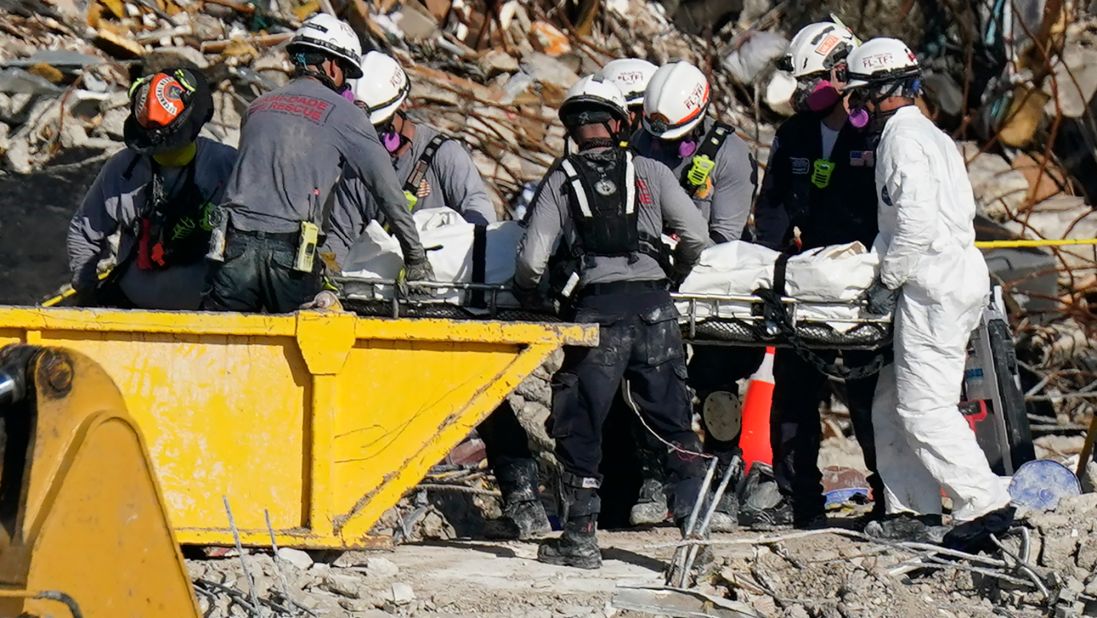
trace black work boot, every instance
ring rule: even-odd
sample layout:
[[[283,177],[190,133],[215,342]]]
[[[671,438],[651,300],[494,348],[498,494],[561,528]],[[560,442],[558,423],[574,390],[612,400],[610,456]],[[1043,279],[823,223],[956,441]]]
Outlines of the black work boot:
[[[490,538],[527,540],[540,537],[551,531],[551,526],[539,498],[537,469],[536,464],[532,459],[500,461],[495,467],[495,474],[501,490],[503,502],[503,513],[501,518],[487,522],[484,534]]]
[[[543,563],[587,569],[597,569],[601,567],[602,561],[596,538],[596,524],[600,510],[600,500],[597,494],[597,480],[590,478],[584,479],[564,472],[561,479],[561,490],[566,521],[563,532],[559,538],[543,542],[538,551],[538,560]]]
[[[941,525],[941,517],[937,515],[917,515],[910,513],[899,513],[880,520],[870,521],[864,528],[865,534],[876,539],[905,542],[939,543],[949,530]]]
[[[637,502],[630,508],[629,523],[633,526],[658,525],[667,520],[668,514],[668,503],[662,482],[650,478],[643,481]]]

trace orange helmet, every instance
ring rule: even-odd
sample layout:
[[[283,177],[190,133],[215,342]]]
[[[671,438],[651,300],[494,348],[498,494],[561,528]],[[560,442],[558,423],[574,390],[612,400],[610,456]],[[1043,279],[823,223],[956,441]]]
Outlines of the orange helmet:
[[[143,154],[154,154],[178,148],[194,141],[203,126],[213,115],[212,97],[207,83],[198,71],[180,68],[166,70],[137,80],[130,88],[131,112],[124,125],[124,136],[127,146]]]

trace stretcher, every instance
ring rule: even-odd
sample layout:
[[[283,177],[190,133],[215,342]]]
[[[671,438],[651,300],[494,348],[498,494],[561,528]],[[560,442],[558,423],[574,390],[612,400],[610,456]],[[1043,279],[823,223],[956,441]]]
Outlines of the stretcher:
[[[891,316],[861,317],[858,309],[863,301],[835,302],[807,302],[788,297],[776,298],[761,292],[753,295],[677,293],[672,294],[680,313],[683,339],[696,345],[747,346],[771,346],[786,347],[800,344],[808,348],[836,350],[874,350],[887,345],[891,338]],[[558,319],[547,306],[543,312],[517,307],[507,285],[445,282],[425,282],[414,285],[418,290],[406,294],[400,293],[394,280],[344,276],[335,279],[341,290],[341,299],[345,308],[364,316],[398,318],[488,319],[510,321],[550,321]]]

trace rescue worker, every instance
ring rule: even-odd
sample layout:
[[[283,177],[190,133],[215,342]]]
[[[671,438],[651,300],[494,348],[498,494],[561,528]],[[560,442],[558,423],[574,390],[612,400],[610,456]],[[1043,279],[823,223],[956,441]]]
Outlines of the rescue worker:
[[[391,164],[404,188],[408,211],[447,207],[459,211],[468,222],[479,225],[495,224],[497,217],[483,181],[469,152],[457,141],[428,125],[414,122],[400,110],[411,89],[408,76],[397,60],[383,53],[371,51],[363,58],[362,69],[369,79],[359,79],[355,87],[357,104],[364,109],[391,158]],[[485,444],[487,458],[499,484],[503,500],[503,519],[490,522],[487,531],[490,536],[525,539],[546,534],[552,530],[539,495],[537,466],[528,445],[528,438],[509,403],[505,401],[476,430]],[[349,174],[338,185],[327,246],[338,263],[342,263],[349,249],[372,219],[385,219],[366,185],[357,175]]]
[[[643,112],[644,95],[647,85],[659,67],[645,60],[636,58],[614,59],[605,65],[595,75],[611,81],[617,85],[624,95],[629,116],[627,134],[631,136],[640,129]]]
[[[598,347],[567,349],[561,370],[554,376],[551,433],[556,440],[556,455],[562,467],[561,488],[566,516],[561,538],[543,543],[537,555],[541,562],[594,569],[602,565],[595,532],[601,502],[599,496],[602,425],[623,379],[628,379],[640,413],[661,438],[685,451],[667,457],[667,471],[676,495],[674,516],[682,526],[698,496],[704,468],[696,453],[701,445],[691,430],[690,394],[685,383],[684,353],[675,309],[668,291],[668,272],[660,233],[665,230],[679,235],[674,268],[683,273],[696,262],[707,241],[703,218],[667,168],[622,146],[623,131],[628,118],[623,95],[613,82],[589,75],[571,87],[558,114],[576,151],[566,153],[548,172],[531,207],[525,235],[519,247],[514,286],[516,297],[534,305],[551,256],[558,244],[573,258],[574,274],[564,292],[572,301],[564,316],[570,321],[601,325]]]
[[[823,22],[808,25],[795,35],[779,67],[791,73],[798,83],[794,103],[798,112],[778,128],[755,209],[755,242],[789,254],[820,247],[857,241],[870,248],[877,234],[874,150],[870,135],[864,128],[863,115],[850,119],[834,75],[860,41],[841,24]],[[758,524],[794,525],[799,528],[817,528],[826,526],[822,480],[817,461],[821,437],[820,402],[831,395],[826,376],[792,349],[778,349],[774,364],[775,383],[771,419],[774,476],[784,500],[776,510],[739,514],[744,518],[750,516]],[[871,413],[876,376],[845,381],[845,395],[855,433],[863,451],[875,500],[874,513],[882,516],[884,489],[875,470],[875,451],[872,434]],[[845,351],[841,355],[847,367],[869,365],[876,352]],[[837,353],[821,352],[821,361],[834,364]]]
[[[638,154],[661,161],[669,167],[706,219],[709,239],[718,244],[741,239],[748,220],[757,178],[757,166],[745,142],[736,135],[733,127],[708,116],[710,104],[710,84],[702,71],[689,63],[682,61],[661,66],[652,77],[644,96],[643,128],[632,140]],[[712,346],[694,346],[689,364],[689,383],[697,392],[705,438],[705,449],[719,457],[724,465],[734,465],[739,452],[740,410],[738,404],[738,380],[749,376],[761,363],[764,350],[737,350]],[[633,525],[658,523],[666,516],[665,496],[658,491],[658,479],[649,476],[643,483],[640,497],[630,516]],[[726,492],[711,525],[714,531],[728,531],[736,528],[737,508],[733,492]]]
[[[989,294],[988,270],[980,251],[974,246],[974,198],[964,162],[953,140],[935,126],[914,104],[921,90],[921,72],[915,55],[899,39],[879,38],[868,41],[849,55],[846,89],[852,107],[862,107],[869,113],[872,131],[880,135],[876,153],[879,235],[875,247],[881,258],[879,277],[866,294],[870,310],[878,315],[893,312],[894,362],[881,370],[872,415],[875,430],[878,471],[884,483],[887,509],[890,514],[940,515],[940,489],[952,500],[952,520],[959,522],[1013,519],[1006,480],[994,474],[958,408],[969,336],[978,323]],[[887,522],[901,524],[904,518]]]
[[[432,208],[448,207],[459,212],[470,223],[484,225],[497,222],[497,216],[483,181],[470,154],[459,141],[426,124],[415,123],[400,109],[410,93],[411,85],[407,75],[396,59],[381,52],[371,51],[363,57],[362,70],[370,78],[358,80],[355,86],[356,104],[365,111],[389,156],[389,161],[404,192],[406,210],[412,212]],[[372,219],[384,221],[385,217],[365,182],[355,172],[348,172],[337,187],[330,231],[325,245],[340,265],[347,252]]]
[[[214,310],[288,312],[320,296],[322,260],[314,259],[330,195],[343,171],[352,171],[362,178],[401,243],[408,280],[430,279],[431,270],[387,154],[370,123],[353,104],[348,80],[361,77],[359,38],[349,25],[329,15],[323,13],[309,18],[295,33],[287,48],[297,76],[283,87],[259,97],[248,107],[241,135],[239,157],[226,189],[222,211],[227,217],[223,256],[214,246],[210,252],[224,260],[216,269],[203,307]]]
[[[236,157],[236,149],[198,135],[214,113],[210,89],[203,75],[192,69],[174,68],[141,78],[131,86],[130,114],[123,125],[126,148],[111,157],[101,170],[70,221],[67,246],[73,285],[80,304],[158,309],[198,310],[208,271],[207,254],[211,228],[211,214],[219,202]],[[110,253],[110,236],[120,231],[115,265],[106,280],[99,282],[96,265]]]

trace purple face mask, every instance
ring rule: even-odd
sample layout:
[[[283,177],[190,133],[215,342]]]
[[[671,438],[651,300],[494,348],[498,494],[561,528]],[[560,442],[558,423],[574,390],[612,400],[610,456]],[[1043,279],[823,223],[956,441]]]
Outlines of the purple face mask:
[[[356,96],[351,88],[347,87],[340,94],[347,100],[352,103],[356,103]]]
[[[401,137],[399,133],[395,131],[385,131],[379,136],[385,148],[390,154],[394,154],[400,147],[402,143]]]
[[[840,100],[840,95],[830,81],[824,79],[817,82],[814,86],[811,93],[807,96],[806,103],[810,110],[816,112],[821,112],[830,110]]]
[[[868,125],[870,120],[869,112],[863,108],[856,108],[850,112],[848,120],[850,124],[856,128],[861,129]]]
[[[690,139],[686,139],[678,142],[678,153],[679,157],[684,158],[692,156],[697,149],[697,141]]]

